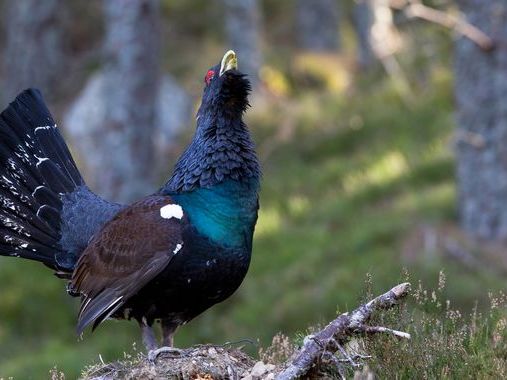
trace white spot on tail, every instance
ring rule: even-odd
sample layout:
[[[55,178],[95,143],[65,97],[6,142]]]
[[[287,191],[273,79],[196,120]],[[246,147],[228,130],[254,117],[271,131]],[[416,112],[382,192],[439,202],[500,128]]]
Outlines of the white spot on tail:
[[[163,206],[160,210],[160,214],[162,218],[167,219],[175,218],[180,219],[183,217],[183,211],[180,205],[174,204],[168,204],[170,205]]]
[[[36,187],[32,193],[32,197],[36,195],[34,194],[40,189],[45,187],[41,185],[40,185]]]
[[[43,158],[36,156],[35,157],[38,161],[37,160],[36,167],[37,167],[43,162],[47,160],[49,160],[49,158],[45,157],[41,157]]]
[[[42,130],[47,130],[51,128],[56,128],[56,124],[54,125],[49,125],[35,128],[34,132],[36,133],[37,131]]]
[[[183,247],[183,243],[178,243],[173,251],[173,254],[176,255],[181,249]]]

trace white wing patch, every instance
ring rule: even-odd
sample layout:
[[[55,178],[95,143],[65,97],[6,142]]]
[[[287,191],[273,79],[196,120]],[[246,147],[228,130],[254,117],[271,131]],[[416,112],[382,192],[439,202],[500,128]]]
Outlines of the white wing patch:
[[[182,243],[178,243],[173,251],[174,256],[175,255],[180,251],[183,246],[183,241]]]
[[[169,219],[173,218],[182,219],[183,215],[183,211],[180,205],[176,204],[171,204],[163,206],[160,210],[160,213],[161,217],[165,219]]]

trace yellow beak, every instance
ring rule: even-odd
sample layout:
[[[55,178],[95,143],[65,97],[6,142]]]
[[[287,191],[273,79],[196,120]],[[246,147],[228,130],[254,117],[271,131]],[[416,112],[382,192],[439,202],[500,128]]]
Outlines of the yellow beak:
[[[232,50],[228,50],[225,54],[222,59],[221,64],[219,76],[223,75],[226,71],[233,69],[237,69],[238,65],[237,64],[237,58],[235,52]]]

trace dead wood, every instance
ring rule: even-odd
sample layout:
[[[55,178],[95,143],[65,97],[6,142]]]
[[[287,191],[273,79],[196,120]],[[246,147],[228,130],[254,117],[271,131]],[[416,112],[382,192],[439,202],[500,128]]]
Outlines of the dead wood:
[[[405,338],[410,339],[410,335],[407,333],[380,326],[370,326],[366,325],[374,312],[389,309],[396,305],[403,298],[408,294],[410,287],[410,283],[403,283],[396,286],[389,291],[362,305],[353,311],[342,314],[317,333],[306,337],[303,345],[297,354],[290,360],[285,369],[276,376],[276,380],[287,380],[296,379],[306,375],[315,364],[326,354],[330,357],[335,357],[334,353],[339,352],[350,365],[356,366],[354,359],[348,355],[343,346],[353,337],[357,335],[373,334],[378,333],[389,333],[401,338]]]

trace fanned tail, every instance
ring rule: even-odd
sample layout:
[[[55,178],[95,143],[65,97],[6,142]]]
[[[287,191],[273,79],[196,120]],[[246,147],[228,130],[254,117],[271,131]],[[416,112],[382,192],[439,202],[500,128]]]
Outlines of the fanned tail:
[[[73,192],[77,187],[85,184],[60,133],[38,90],[28,89],[21,93],[0,115],[0,255],[15,256],[38,261],[57,270],[70,270],[62,267],[57,258],[65,254],[59,244],[61,236],[61,225],[62,195]]]

